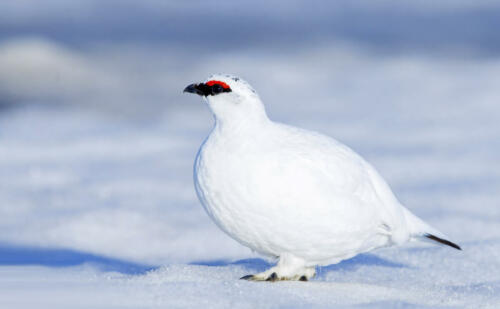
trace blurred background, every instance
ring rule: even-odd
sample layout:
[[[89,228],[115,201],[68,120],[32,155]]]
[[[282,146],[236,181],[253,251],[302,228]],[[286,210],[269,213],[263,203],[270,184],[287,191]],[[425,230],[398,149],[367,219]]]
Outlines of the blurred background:
[[[349,145],[373,164],[388,181],[401,201],[411,210],[447,234],[464,247],[500,245],[498,194],[500,190],[500,35],[500,4],[496,1],[380,1],[186,1],[8,0],[0,2],[0,254],[0,264],[23,263],[22,250],[66,250],[153,265],[251,257],[250,251],[234,242],[216,228],[198,203],[192,184],[192,165],[197,150],[214,122],[201,98],[181,94],[185,86],[219,72],[235,74],[247,80],[260,94],[272,119],[323,132]]]

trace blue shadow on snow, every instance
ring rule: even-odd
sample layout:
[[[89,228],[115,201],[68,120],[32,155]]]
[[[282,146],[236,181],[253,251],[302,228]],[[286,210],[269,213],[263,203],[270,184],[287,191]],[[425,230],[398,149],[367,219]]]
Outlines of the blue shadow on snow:
[[[336,271],[345,270],[352,271],[356,269],[360,266],[378,266],[394,268],[402,268],[407,267],[407,265],[387,260],[372,254],[361,254],[336,264],[320,267],[318,273],[323,275],[331,271]],[[222,266],[237,265],[242,266],[245,270],[253,272],[261,272],[273,266],[273,264],[263,259],[257,258],[253,258],[249,259],[244,259],[235,261],[221,260],[199,261],[191,263],[191,265],[214,266]]]
[[[16,246],[0,244],[0,266],[7,265],[35,265],[51,267],[67,267],[87,264],[95,267],[101,271],[110,272],[117,272],[125,274],[142,274],[157,268],[156,266],[146,265],[97,255],[69,249],[56,249],[33,247]]]
[[[378,266],[394,268],[403,268],[408,266],[406,265],[388,260],[382,258],[372,254],[368,254],[360,254],[352,258],[343,261],[339,263],[321,267],[322,271],[350,270],[354,270],[360,266]]]
[[[0,244],[0,266],[5,265],[36,265],[50,267],[66,267],[82,265],[92,265],[101,271],[110,272],[117,272],[125,274],[143,274],[147,272],[158,268],[158,266],[146,265],[118,259],[106,257],[74,250],[16,246]],[[318,269],[321,276],[331,271],[350,270],[354,270],[361,266],[366,265],[396,268],[408,267],[400,263],[389,261],[372,254],[361,254],[355,257],[336,264],[325,266]],[[190,265],[213,266],[224,266],[237,265],[252,273],[261,272],[273,266],[274,264],[260,258],[251,258],[234,261],[222,260],[195,261]]]
[[[197,261],[190,263],[191,265],[212,266],[220,266],[220,267],[224,266],[237,265],[241,266],[247,270],[257,272],[265,271],[264,270],[273,266],[273,264],[263,259],[259,258],[249,258],[247,259],[243,259],[235,261],[221,260]]]

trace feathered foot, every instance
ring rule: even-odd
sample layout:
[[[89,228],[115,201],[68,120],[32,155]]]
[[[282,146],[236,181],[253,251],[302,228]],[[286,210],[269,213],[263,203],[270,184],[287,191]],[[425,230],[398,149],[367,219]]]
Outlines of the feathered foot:
[[[243,280],[256,281],[269,281],[271,282],[288,280],[293,281],[308,281],[315,276],[315,267],[313,266],[306,267],[304,260],[293,256],[289,254],[280,255],[280,259],[277,265],[266,271],[259,273],[251,275],[247,275],[239,278]]]

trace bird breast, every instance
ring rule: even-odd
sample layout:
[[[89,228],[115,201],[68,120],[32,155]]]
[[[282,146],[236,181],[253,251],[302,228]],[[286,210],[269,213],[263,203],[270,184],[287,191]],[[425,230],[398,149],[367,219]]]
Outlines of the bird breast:
[[[358,239],[366,240],[363,235],[372,235],[379,224],[377,211],[369,202],[376,199],[372,191],[365,189],[369,186],[355,160],[345,160],[341,148],[338,154],[319,150],[311,153],[302,152],[295,145],[279,144],[271,139],[267,142],[239,143],[233,144],[216,136],[209,138],[199,152],[195,166],[195,182],[198,195],[207,212],[220,228],[235,239],[257,251],[269,254],[278,254],[283,251],[303,251],[305,255],[314,252],[329,255],[333,245],[357,250],[353,247],[362,245]]]

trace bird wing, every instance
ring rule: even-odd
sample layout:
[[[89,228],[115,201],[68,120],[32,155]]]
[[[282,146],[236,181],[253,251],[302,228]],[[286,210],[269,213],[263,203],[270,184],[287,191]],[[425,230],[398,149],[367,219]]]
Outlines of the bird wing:
[[[307,170],[314,174],[317,186],[323,186],[322,191],[331,193],[323,195],[333,200],[331,207],[339,207],[348,208],[350,213],[357,216],[357,220],[364,224],[368,222],[382,227],[390,233],[405,226],[405,216],[402,207],[385,181],[372,166],[347,146],[327,136],[314,132],[284,125],[279,125],[280,129],[284,132],[279,140],[279,148],[281,152],[295,157],[288,160],[296,163],[292,169],[299,170]]]
[[[374,223],[378,233],[387,235],[392,243],[401,244],[410,239],[433,242],[449,246],[460,250],[459,246],[450,241],[448,237],[416,216],[399,202],[386,182],[371,164],[366,161],[347,146],[327,136],[318,133],[284,125],[279,125],[281,130],[286,133],[287,138],[282,138],[282,148],[302,149],[302,151],[286,151],[290,153],[296,153],[297,164],[306,164],[310,170],[322,170],[317,174],[324,184],[331,187],[332,194],[326,195],[338,202],[331,206],[348,205],[351,209],[350,213],[356,214],[358,223],[374,228]]]

